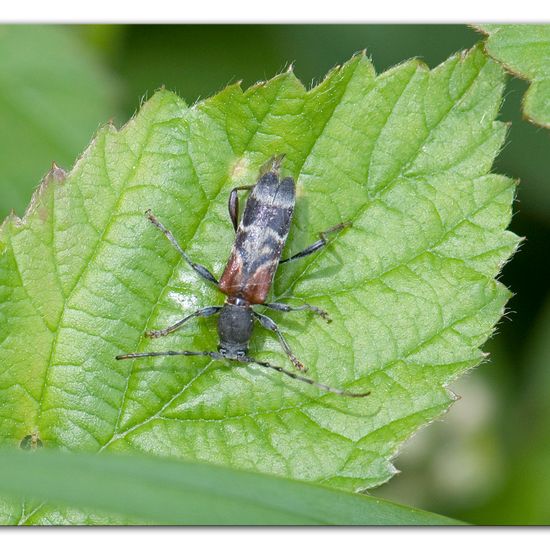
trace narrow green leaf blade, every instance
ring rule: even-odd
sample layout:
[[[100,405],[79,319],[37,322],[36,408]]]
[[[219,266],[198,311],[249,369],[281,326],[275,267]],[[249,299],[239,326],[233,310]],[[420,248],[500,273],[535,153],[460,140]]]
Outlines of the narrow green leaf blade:
[[[0,424],[5,443],[15,446],[34,433],[45,445],[90,452],[137,451],[219,464],[354,490],[380,485],[395,473],[390,460],[406,437],[447,409],[454,398],[445,385],[484,358],[480,348],[501,316],[509,293],[495,278],[516,247],[518,238],[507,230],[515,188],[513,180],[488,173],[505,136],[506,125],[496,121],[503,87],[503,71],[477,48],[430,70],[413,60],[378,76],[364,55],[357,55],[308,92],[290,71],[244,91],[232,85],[214,97],[190,107],[167,90],[157,93],[124,129],[103,128],[69,175],[54,169],[42,185],[24,219],[8,218],[0,234]],[[223,304],[223,296],[195,275],[143,214],[149,207],[172,230],[191,257],[220,275],[234,237],[225,202],[230,188],[255,182],[260,167],[271,155],[286,152],[284,172],[297,178],[297,208],[285,254],[291,255],[317,239],[318,232],[344,220],[354,223],[318,254],[281,267],[275,281],[272,299],[298,304],[306,302],[330,311],[332,325],[307,314],[273,314],[297,356],[310,368],[310,377],[333,386],[372,391],[367,399],[345,399],[256,368],[209,362],[200,358],[173,358],[127,362],[114,361],[116,354],[149,350],[215,350],[217,342],[214,319],[202,319],[165,338],[152,341],[144,337],[145,331],[168,325],[199,307]],[[257,328],[249,354],[285,366],[287,359],[271,335]]]
[[[540,25],[527,24],[505,25],[482,25],[477,27],[488,36],[485,47],[488,54],[507,68],[512,73],[524,79],[529,80],[531,84],[524,98],[523,110],[526,117],[533,123],[550,128],[550,25],[546,24]]]
[[[421,510],[410,508],[368,496],[351,494],[310,484],[204,464],[182,462],[145,456],[79,455],[50,451],[31,453],[3,450],[0,454],[0,471],[9,473],[0,475],[0,494],[44,499],[85,509],[91,509],[106,513],[122,514],[131,523],[226,525],[320,525],[324,524],[353,525],[457,525],[461,522]]]

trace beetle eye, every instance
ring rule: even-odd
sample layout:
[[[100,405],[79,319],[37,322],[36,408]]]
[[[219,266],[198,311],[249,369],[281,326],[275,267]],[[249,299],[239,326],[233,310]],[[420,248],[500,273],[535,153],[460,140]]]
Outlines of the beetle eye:
[[[227,354],[227,350],[226,349],[222,347],[218,347],[218,350],[221,355],[225,355]]]
[[[245,356],[245,352],[241,350],[242,351],[238,351],[236,355],[238,356],[236,357],[243,357]]]

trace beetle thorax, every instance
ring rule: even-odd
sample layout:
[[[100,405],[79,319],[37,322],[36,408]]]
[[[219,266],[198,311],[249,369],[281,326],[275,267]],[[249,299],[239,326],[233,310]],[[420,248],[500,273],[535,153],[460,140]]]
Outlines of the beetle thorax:
[[[250,307],[247,302],[239,300],[231,300],[238,303],[225,303],[220,313],[218,321],[218,328],[219,342],[218,349],[221,354],[229,358],[236,358],[246,355],[253,328],[253,315]]]

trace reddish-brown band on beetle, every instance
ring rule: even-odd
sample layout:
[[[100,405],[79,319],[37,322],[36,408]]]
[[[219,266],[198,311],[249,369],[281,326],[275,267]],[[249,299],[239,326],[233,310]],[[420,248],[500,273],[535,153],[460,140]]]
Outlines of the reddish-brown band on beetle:
[[[276,172],[269,172],[260,178],[249,197],[242,217],[228,262],[219,283],[220,290],[228,296],[240,298],[252,304],[264,303],[271,287],[289,231],[295,202],[295,182],[290,176],[280,181]]]

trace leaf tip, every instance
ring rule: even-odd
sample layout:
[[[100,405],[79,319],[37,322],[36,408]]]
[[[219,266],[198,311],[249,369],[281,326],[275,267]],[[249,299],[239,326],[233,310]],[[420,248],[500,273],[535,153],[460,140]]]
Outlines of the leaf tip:
[[[490,32],[486,29],[484,25],[474,24],[470,24],[469,27],[477,32],[478,32],[484,35],[485,36],[489,36]]]
[[[17,216],[12,208],[10,213],[0,228],[1,230],[6,224],[11,223],[15,226],[22,226],[27,220],[36,210],[40,210],[40,215],[43,220],[47,215],[47,209],[39,207],[51,183],[56,184],[60,184],[64,183],[67,177],[67,172],[54,161],[52,161],[51,169],[45,175],[31,197],[30,201],[22,217]]]
[[[429,72],[430,68],[426,61],[420,58],[416,57],[411,60],[411,62],[415,65],[416,65],[417,70],[423,72]]]
[[[400,470],[395,466],[393,462],[390,462],[388,466],[388,470],[392,477],[396,475],[397,475],[401,474],[401,470]]]
[[[0,235],[4,231],[6,227],[11,226],[9,225],[16,227],[22,225],[22,219],[18,216],[13,208],[12,208],[0,226]],[[3,249],[0,248],[0,252],[3,252]]]
[[[67,172],[54,161],[53,160],[50,170],[46,175],[45,180],[54,180],[58,182],[64,182],[67,176]]]
[[[445,390],[448,396],[451,401],[451,405],[445,409],[448,411],[450,407],[453,404],[458,401],[462,399],[462,396],[457,394],[453,391],[447,387],[446,386]]]
[[[116,125],[115,125],[114,121],[114,117],[110,117],[107,121],[106,126],[110,131],[117,131]]]

